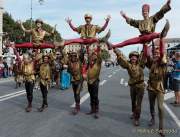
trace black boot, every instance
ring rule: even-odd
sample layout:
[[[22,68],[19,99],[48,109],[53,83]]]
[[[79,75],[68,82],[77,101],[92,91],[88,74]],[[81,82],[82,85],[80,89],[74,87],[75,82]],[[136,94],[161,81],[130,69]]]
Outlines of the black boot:
[[[90,112],[86,113],[87,115],[91,115],[95,113],[95,105],[91,105],[91,109]]]
[[[46,104],[44,104],[39,108],[38,109],[39,112],[43,112],[47,107],[48,109],[48,105]]]
[[[159,129],[159,134],[161,137],[165,137],[165,135],[163,129]]]
[[[98,105],[94,107],[96,108],[95,109],[94,118],[97,119],[99,118],[99,105]]]
[[[28,105],[25,109],[26,112],[31,112],[32,110],[32,103],[30,102],[28,102]]]
[[[18,86],[21,87],[21,82],[20,83],[19,81]]]
[[[139,119],[135,119],[134,122],[134,126],[139,126],[140,124]]]
[[[154,116],[153,116],[150,121],[149,124],[150,127],[155,125],[155,120]]]
[[[77,115],[79,113],[80,109],[80,105],[81,104],[77,103],[72,113],[73,115]]]

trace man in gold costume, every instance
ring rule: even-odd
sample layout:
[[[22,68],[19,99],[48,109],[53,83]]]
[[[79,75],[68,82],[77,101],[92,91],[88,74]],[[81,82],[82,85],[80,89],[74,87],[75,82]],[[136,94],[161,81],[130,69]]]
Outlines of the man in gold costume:
[[[96,36],[97,32],[98,34],[100,33],[106,29],[110,20],[111,16],[110,18],[109,14],[105,20],[106,21],[104,25],[101,28],[100,26],[91,24],[93,18],[91,14],[85,14],[84,17],[86,24],[84,25],[80,25],[79,27],[75,27],[72,23],[72,19],[68,18],[66,20],[72,30],[76,32],[81,35],[81,38],[73,39],[69,40],[65,40],[64,43],[66,45],[74,43],[87,44],[91,44],[97,42],[106,42],[107,40],[110,36],[110,30],[105,37],[97,39]]]
[[[82,89],[83,82],[82,71],[82,61],[79,56],[76,52],[74,52],[70,53],[70,54],[68,66],[69,71],[72,77],[71,83],[72,81],[72,86],[74,94],[75,104],[76,102],[73,112],[74,115],[78,114],[78,113],[80,110],[80,93]]]
[[[152,41],[153,39],[165,37],[166,36],[169,29],[169,22],[167,21],[165,26],[161,33],[156,33],[155,30],[156,25],[158,22],[158,21],[162,19],[167,12],[171,10],[170,4],[171,2],[171,0],[167,0],[167,2],[157,13],[152,16],[149,16],[150,8],[151,7],[147,4],[144,4],[142,7],[142,14],[144,19],[142,20],[137,20],[130,18],[122,11],[121,12],[122,17],[125,19],[128,24],[136,28],[140,31],[141,35],[138,37],[132,38],[117,44],[110,44],[109,42],[109,46],[112,48],[118,48],[123,47],[129,45],[138,44],[142,44],[146,45],[147,43]]]
[[[146,65],[149,69],[150,71],[149,75],[148,88],[147,87],[149,97],[150,111],[151,115],[151,119],[149,125],[149,126],[153,126],[155,123],[155,100],[157,99],[158,108],[159,112],[159,134],[164,137],[165,136],[163,131],[164,127],[164,112],[163,108],[164,98],[165,91],[164,90],[164,79],[166,74],[167,66],[166,67],[167,61],[166,54],[164,54],[164,47],[161,47],[165,45],[164,44],[160,44],[160,46],[155,48],[153,51],[153,55],[152,59],[149,55],[149,53],[145,54],[147,55],[147,61]]]
[[[15,47],[18,48],[52,48],[56,47],[52,44],[46,43],[44,41],[44,37],[47,36],[53,36],[55,31],[55,26],[51,33],[49,33],[42,29],[43,21],[41,19],[37,19],[35,22],[36,26],[37,27],[29,30],[25,29],[21,21],[20,22],[21,27],[23,31],[32,35],[32,43],[28,43],[16,44]]]
[[[122,54],[120,50],[116,49],[114,49],[114,51],[117,56],[117,60],[120,66],[127,70],[130,78],[128,83],[130,87],[130,93],[132,105],[132,114],[131,119],[134,119],[134,124],[135,126],[139,126],[139,122],[141,111],[141,107],[142,101],[144,94],[144,87],[145,89],[144,80],[144,74],[143,70],[145,66],[144,58],[142,54],[141,57],[138,52],[134,51],[129,54],[129,57],[130,61],[126,59],[124,55]]]
[[[23,78],[24,76],[25,87],[27,95],[28,105],[25,110],[27,111],[25,112],[31,112],[32,110],[32,106],[33,94],[33,90],[35,78],[34,72],[35,74],[34,68],[34,64],[29,55],[28,54],[24,54],[23,57],[22,70]]]
[[[50,85],[51,79],[51,68],[49,62],[50,57],[48,55],[44,55],[43,58],[43,62],[40,66],[40,70],[39,74],[40,78],[40,87],[42,95],[43,103],[42,101],[42,106],[38,109],[40,112],[44,111],[44,109],[48,107],[47,99],[48,89]]]
[[[89,55],[88,60],[87,77],[88,90],[90,95],[90,102],[91,110],[88,114],[87,112],[88,115],[94,114],[94,118],[97,119],[99,118],[99,100],[98,96],[99,86],[99,79],[101,68],[102,59],[100,46],[99,44],[96,51],[92,51]]]

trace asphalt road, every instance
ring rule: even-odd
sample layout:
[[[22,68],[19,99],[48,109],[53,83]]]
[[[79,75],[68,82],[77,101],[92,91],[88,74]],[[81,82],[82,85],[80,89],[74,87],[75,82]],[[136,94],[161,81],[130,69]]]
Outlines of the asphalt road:
[[[15,85],[14,81],[0,82],[0,137],[156,137],[160,136],[155,132],[158,128],[158,112],[156,118],[156,123],[155,127],[149,128],[148,123],[149,119],[150,121],[149,104],[146,90],[142,106],[142,112],[140,121],[141,125],[138,127],[134,127],[129,117],[131,113],[131,105],[129,91],[129,87],[127,86],[128,76],[127,72],[119,67],[115,67],[113,68],[103,68],[101,75],[101,80],[99,93],[100,101],[100,119],[96,120],[91,116],[87,116],[85,113],[89,111],[89,95],[85,85],[81,95],[82,96],[81,103],[81,111],[79,115],[75,116],[71,115],[72,105],[73,107],[74,102],[72,89],[65,90],[63,91],[55,88],[50,90],[48,96],[49,108],[45,111],[43,113],[37,112],[37,108],[41,105],[41,95],[40,91],[36,90],[34,91],[33,110],[31,113],[27,113],[23,110],[26,106],[27,102],[24,90],[24,88],[18,89],[14,89]],[[179,121],[180,117],[180,109],[176,107],[176,108],[168,104],[175,99],[168,96],[168,98],[165,102],[165,123],[166,135],[169,137],[176,137],[180,136],[180,125]]]

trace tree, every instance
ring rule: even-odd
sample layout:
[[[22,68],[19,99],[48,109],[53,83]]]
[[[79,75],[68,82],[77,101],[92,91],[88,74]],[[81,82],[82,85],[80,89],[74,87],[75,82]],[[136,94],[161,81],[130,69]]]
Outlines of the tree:
[[[25,34],[24,36],[24,33],[20,27],[20,25],[13,19],[11,15],[6,12],[3,15],[3,32],[9,33],[8,34],[9,40],[14,41],[17,43],[28,42],[30,41],[30,34]],[[53,28],[53,27],[48,24],[44,23],[43,25],[43,29],[47,31],[47,32],[51,32]],[[26,20],[23,24],[24,25],[26,29],[30,29],[31,27],[31,22],[30,20]],[[59,41],[61,38],[60,34],[56,31],[55,31],[55,41]],[[45,40],[45,41],[52,42],[54,39],[54,38],[50,38],[46,37]],[[32,26],[34,29],[35,25],[35,21],[32,21]],[[6,38],[5,36],[4,38]]]
[[[19,36],[20,36],[24,33],[23,32],[19,27],[12,17],[11,16],[11,15],[6,12],[3,14],[3,32],[8,33],[9,40],[14,41],[16,41],[16,37]],[[6,37],[7,36],[3,37],[6,38]]]

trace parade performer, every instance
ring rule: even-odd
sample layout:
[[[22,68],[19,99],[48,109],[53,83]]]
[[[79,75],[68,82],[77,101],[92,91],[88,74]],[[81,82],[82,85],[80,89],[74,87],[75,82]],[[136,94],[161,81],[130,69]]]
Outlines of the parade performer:
[[[84,17],[86,24],[84,25],[80,25],[79,27],[75,27],[72,23],[72,20],[69,18],[66,19],[67,22],[72,30],[80,34],[81,36],[81,38],[74,39],[65,41],[65,45],[71,44],[74,43],[86,44],[90,44],[98,42],[103,42],[107,41],[107,40],[110,36],[110,31],[105,37],[97,39],[96,36],[97,32],[98,34],[100,33],[106,29],[110,20],[111,16],[110,18],[109,14],[105,20],[106,21],[104,25],[101,28],[100,26],[91,24],[92,20],[92,15],[88,14],[85,14]]]
[[[16,85],[16,87],[14,88],[16,88],[20,87],[22,82],[23,82],[22,67],[22,61],[18,52],[17,53],[17,49],[14,48],[14,44],[11,44],[10,47],[12,47],[14,51],[14,53],[16,56],[15,63],[13,65],[13,69]]]
[[[168,0],[166,4],[161,8],[159,12],[158,12],[154,15],[149,17],[150,7],[148,4],[144,4],[142,7],[142,14],[144,19],[142,20],[137,20],[129,18],[126,14],[121,11],[121,14],[126,21],[127,23],[136,28],[138,28],[141,34],[139,37],[136,37],[125,41],[117,44],[110,44],[109,42],[109,46],[110,46],[113,48],[118,48],[123,47],[128,45],[137,44],[145,44],[152,41],[153,39],[165,37],[166,36],[169,29],[169,22],[167,21],[165,26],[162,32],[160,33],[156,33],[155,30],[156,25],[158,21],[162,19],[167,12],[171,10],[170,4],[171,2],[171,0]]]
[[[88,62],[87,75],[87,79],[88,89],[90,96],[90,102],[91,110],[88,114],[87,112],[88,115],[94,114],[94,118],[97,119],[99,118],[99,101],[98,97],[99,85],[99,79],[101,68],[102,59],[100,46],[99,44],[96,51],[92,51],[92,53],[89,53]]]
[[[28,105],[25,110],[27,111],[25,112],[31,112],[32,110],[32,106],[33,94],[33,90],[35,78],[34,71],[34,64],[29,55],[28,54],[24,54],[23,57],[22,70],[23,78],[24,76],[25,87],[27,95]]]
[[[40,19],[35,20],[36,26],[37,27],[31,30],[26,30],[23,25],[21,21],[20,22],[21,27],[24,32],[29,33],[32,35],[32,43],[29,42],[29,43],[16,44],[15,48],[34,48],[38,49],[53,48],[61,48],[61,47],[75,43],[86,44],[90,44],[98,42],[106,42],[107,40],[110,36],[110,31],[102,38],[96,39],[98,38],[95,38],[96,33],[100,33],[100,32],[104,31],[107,26],[110,19],[110,15],[106,20],[106,23],[102,28],[97,26],[98,25],[91,25],[90,23],[92,19],[92,16],[91,18],[87,15],[86,19],[89,24],[87,25],[88,27],[87,29],[84,24],[84,27],[80,26],[83,28],[81,29],[80,28],[78,29],[82,31],[78,33],[80,33],[85,36],[85,33],[89,32],[88,33],[88,39],[85,39],[85,37],[77,39],[64,40],[63,38],[58,42],[54,42],[54,44],[45,43],[44,41],[44,37],[47,36],[53,36],[55,31],[56,25],[53,29],[51,33],[49,33],[42,29],[43,21]],[[67,19],[67,23],[68,22],[72,25],[70,19]]]
[[[37,27],[30,30],[25,29],[21,21],[19,22],[23,31],[32,35],[32,43],[28,42],[29,43],[16,44],[15,47],[18,48],[38,48],[36,49],[45,48],[52,48],[56,47],[52,44],[46,43],[44,41],[44,37],[47,36],[53,36],[55,31],[55,29],[56,25],[53,29],[51,33],[49,33],[42,29],[43,21],[41,19],[37,19],[35,22],[36,26]]]
[[[141,57],[138,52],[134,51],[129,54],[129,57],[130,61],[126,59],[124,55],[123,55],[119,49],[114,49],[114,52],[117,56],[117,60],[119,65],[125,69],[127,69],[128,73],[130,78],[128,83],[130,87],[130,93],[132,105],[132,114],[131,119],[134,119],[134,124],[135,126],[139,126],[140,123],[139,122],[141,111],[141,106],[144,94],[144,87],[145,89],[144,80],[144,74],[143,70],[145,66],[143,51],[141,55]]]
[[[76,102],[73,112],[74,115],[78,114],[78,113],[80,110],[80,93],[82,89],[83,82],[82,71],[82,61],[79,56],[76,52],[72,52],[71,54],[70,52],[70,59],[68,64],[68,68],[70,73],[72,77],[71,83],[72,81],[72,86],[74,94],[75,104]]]
[[[50,85],[51,79],[51,68],[49,62],[50,57],[47,55],[43,55],[43,62],[40,66],[40,73],[39,71],[40,77],[40,87],[42,95],[43,100],[42,105],[38,110],[39,110],[39,112],[45,111],[43,110],[48,107],[47,99],[48,89]]]
[[[159,47],[155,47],[155,48],[153,51],[153,55],[152,59],[149,55],[149,53],[146,53],[147,57],[147,61],[146,65],[149,69],[150,71],[149,75],[148,88],[147,86],[148,91],[150,108],[151,118],[149,125],[149,126],[153,126],[155,123],[155,100],[157,99],[159,114],[159,134],[164,137],[165,136],[163,131],[164,119],[163,105],[164,99],[165,90],[164,89],[164,79],[166,74],[167,64],[167,58],[165,53],[164,52],[164,42],[163,44],[161,39],[160,42]],[[146,49],[145,51],[147,51]],[[146,47],[147,49],[147,46]]]
[[[16,58],[14,65],[13,63],[13,68],[14,76],[16,84],[15,88],[21,87],[21,83],[23,82],[23,78],[22,74],[21,65],[22,62],[17,59]]]

